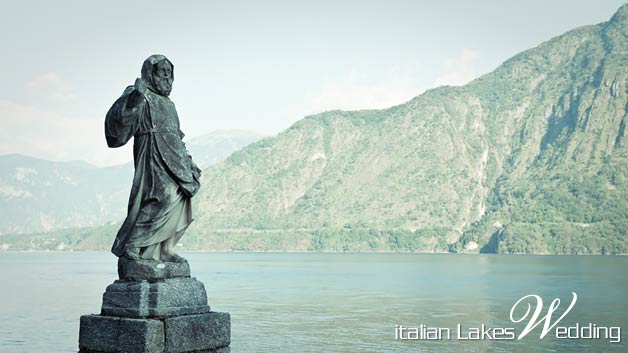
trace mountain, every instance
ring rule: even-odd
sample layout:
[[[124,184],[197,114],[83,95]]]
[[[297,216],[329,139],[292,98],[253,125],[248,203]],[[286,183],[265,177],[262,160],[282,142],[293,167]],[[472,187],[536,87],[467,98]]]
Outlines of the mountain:
[[[194,200],[194,221],[180,243],[182,249],[194,250],[463,252],[585,254],[628,254],[628,145],[626,126],[628,103],[628,5],[623,5],[608,22],[576,29],[510,58],[495,70],[461,87],[438,87],[402,104],[383,110],[331,111],[304,118],[277,136],[256,141],[203,171],[201,190]],[[66,203],[74,205],[63,224],[72,224],[73,217],[86,217],[84,209],[98,209],[98,197],[74,196],[73,190],[83,190],[78,175],[94,168],[77,163],[54,167],[49,165],[45,171],[19,164],[0,164],[0,211],[9,216],[2,219],[2,228],[32,212],[32,228]],[[36,233],[0,236],[0,249],[109,249],[117,224]],[[31,206],[21,201],[41,194],[45,196]],[[115,175],[106,179],[122,180],[127,176]]]
[[[132,162],[116,166],[99,168],[82,161],[54,162],[16,154],[0,156],[0,211],[3,215],[0,219],[0,234],[16,234],[42,232],[60,229],[95,226],[123,220],[126,215],[129,193],[132,182],[134,169]],[[206,167],[225,158],[230,153],[262,137],[252,132],[224,130],[202,135],[187,142],[188,149],[200,166]]]
[[[211,243],[213,247],[241,250],[419,251],[628,254],[628,143],[626,139],[628,64],[628,5],[623,5],[608,22],[576,29],[508,59],[495,70],[462,87],[442,87],[430,90],[406,103],[383,110],[331,111],[307,117],[273,138],[266,138],[234,153],[224,161],[204,171],[203,186],[196,203],[197,218],[183,244],[194,249]]]
[[[233,152],[256,141],[261,140],[264,136],[255,132],[246,130],[218,130],[193,138],[186,141],[187,148],[199,167],[205,168],[223,160],[229,156]]]
[[[113,167],[99,168],[82,161],[55,162],[14,154],[0,156],[0,211],[3,215],[0,219],[0,234],[37,232],[60,228],[76,227],[100,224],[118,220],[126,211],[126,205],[133,176],[133,167],[131,163]]]

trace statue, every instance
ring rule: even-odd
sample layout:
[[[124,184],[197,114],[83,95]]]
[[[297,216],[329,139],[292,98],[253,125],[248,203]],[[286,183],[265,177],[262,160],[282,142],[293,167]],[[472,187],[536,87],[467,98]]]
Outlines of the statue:
[[[172,63],[163,55],[153,55],[144,61],[141,71],[141,78],[136,79],[134,86],[127,87],[120,98],[116,100],[106,115],[105,126],[105,133],[108,146],[113,148],[123,146],[134,136],[134,158],[135,172],[129,200],[127,217],[118,232],[111,251],[118,257],[125,257],[131,260],[154,260],[168,262],[185,262],[185,259],[174,252],[174,247],[192,221],[191,208],[191,198],[198,191],[200,184],[199,180],[201,172],[190,156],[182,140],[183,135],[174,103],[168,97],[171,91],[174,75]]]
[[[203,283],[192,276],[188,262],[172,250],[191,222],[191,198],[199,189],[200,170],[189,155],[182,140],[183,136],[174,104],[168,97],[171,91],[174,74],[172,64],[164,55],[151,55],[143,64],[140,77],[115,102],[106,115],[105,131],[108,147],[124,146],[133,136],[135,172],[128,207],[128,214],[118,233],[111,251],[118,257],[118,279],[108,286],[103,294],[100,314],[81,316],[79,334],[79,353],[170,352],[203,352],[230,353],[231,326],[229,313],[211,311]]]

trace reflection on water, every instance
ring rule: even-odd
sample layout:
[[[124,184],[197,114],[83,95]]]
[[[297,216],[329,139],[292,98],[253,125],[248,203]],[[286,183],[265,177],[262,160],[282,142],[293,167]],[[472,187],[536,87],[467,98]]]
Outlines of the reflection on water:
[[[625,300],[628,284],[625,273],[628,257],[524,256],[422,254],[229,254],[187,253],[193,275],[205,283],[212,309],[232,313],[232,352],[517,352],[540,351],[552,352],[593,351],[623,352],[627,349],[625,332],[628,328],[628,305]],[[0,352],[76,352],[79,318],[81,314],[98,313],[104,288],[116,278],[116,258],[107,253],[0,253],[0,306]],[[545,301],[545,311],[551,300],[558,297],[562,299],[559,315],[571,299],[571,291],[578,294],[577,304],[560,324],[565,326],[577,323],[622,327],[622,344],[612,344],[605,340],[557,340],[552,333],[540,341],[538,328],[521,341],[457,341],[453,330],[459,322],[465,329],[485,325],[493,327],[515,327],[518,333],[524,326],[509,321],[510,306],[526,294],[539,294]],[[446,341],[395,341],[395,326],[399,324],[416,327],[420,325],[451,328],[454,340]]]

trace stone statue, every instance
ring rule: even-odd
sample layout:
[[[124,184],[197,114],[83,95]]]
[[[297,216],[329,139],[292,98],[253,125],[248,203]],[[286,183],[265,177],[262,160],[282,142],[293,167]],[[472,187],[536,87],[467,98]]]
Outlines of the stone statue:
[[[185,262],[185,259],[174,253],[174,247],[192,221],[191,208],[191,198],[198,191],[200,184],[199,180],[201,172],[190,156],[182,140],[183,135],[174,103],[168,97],[171,91],[174,75],[172,63],[164,55],[153,55],[144,61],[141,71],[141,78],[136,79],[134,86],[127,87],[121,97],[117,99],[106,115],[105,132],[108,147],[120,147],[134,137],[134,158],[135,172],[128,207],[128,214],[117,235],[111,251],[118,257],[125,257],[131,260],[155,260],[167,262]]]
[[[174,74],[172,64],[164,55],[152,55],[143,63],[141,74],[133,86],[129,86],[108,111],[105,122],[105,133],[109,147],[120,147],[134,137],[134,155],[135,171],[128,208],[128,214],[116,237],[111,251],[118,256],[118,279],[108,286],[103,294],[100,314],[81,316],[79,334],[79,353],[114,353],[147,352],[189,353],[193,352],[230,353],[231,329],[229,313],[211,311],[203,283],[192,277],[188,262],[172,250],[191,222],[191,198],[199,189],[200,170],[192,160],[182,141],[183,136],[174,104],[168,97],[171,91]]]

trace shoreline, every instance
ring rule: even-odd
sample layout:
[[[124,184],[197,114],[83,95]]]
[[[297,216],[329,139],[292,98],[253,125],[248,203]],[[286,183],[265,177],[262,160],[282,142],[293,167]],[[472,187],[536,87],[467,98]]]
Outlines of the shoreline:
[[[484,253],[464,253],[442,252],[354,252],[348,251],[344,252],[338,251],[252,251],[223,251],[201,250],[184,250],[179,253],[197,253],[220,254],[231,254],[235,253],[242,254],[337,254],[356,255],[360,254],[369,255],[432,255],[473,256],[561,256],[568,256],[585,257],[589,256],[612,257],[619,257],[628,256],[628,254],[552,254],[548,253],[528,254]],[[109,250],[38,250],[8,250],[0,250],[0,254],[5,253],[88,253],[92,252],[103,253],[110,253]]]

